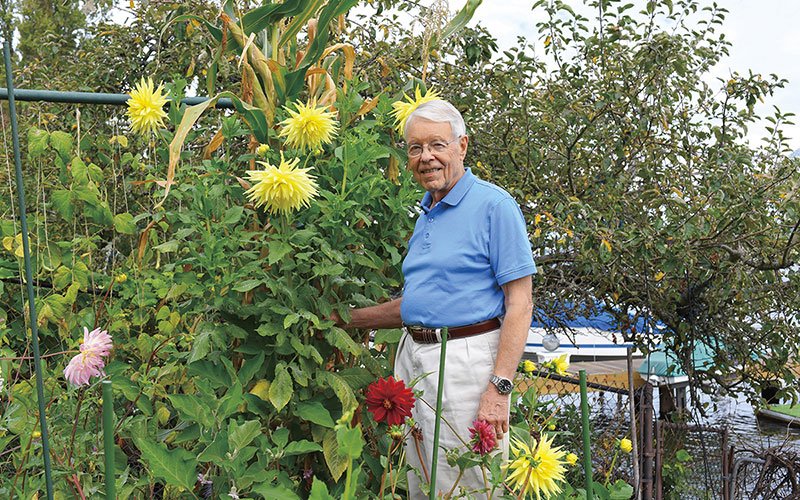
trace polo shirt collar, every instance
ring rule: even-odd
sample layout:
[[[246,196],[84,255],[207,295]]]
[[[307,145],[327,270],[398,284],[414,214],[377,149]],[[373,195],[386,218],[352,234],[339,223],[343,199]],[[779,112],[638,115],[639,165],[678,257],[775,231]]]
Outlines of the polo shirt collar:
[[[453,206],[458,205],[474,183],[476,182],[476,177],[472,173],[470,168],[465,168],[465,172],[463,175],[440,202]],[[426,192],[420,204],[424,212],[427,213],[430,211],[430,205],[432,201],[432,193]]]

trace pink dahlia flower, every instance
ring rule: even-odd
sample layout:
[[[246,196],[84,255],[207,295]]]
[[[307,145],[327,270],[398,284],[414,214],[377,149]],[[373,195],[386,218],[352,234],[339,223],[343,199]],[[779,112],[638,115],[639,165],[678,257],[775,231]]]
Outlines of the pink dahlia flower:
[[[98,329],[89,332],[87,328],[84,328],[84,338],[80,348],[80,353],[74,356],[70,361],[64,371],[65,378],[74,385],[79,386],[88,384],[91,377],[105,376],[104,370],[105,362],[102,357],[108,356],[113,345],[111,337],[106,331]]]
[[[473,423],[473,427],[469,428],[471,439],[470,443],[472,451],[484,455],[492,451],[496,446],[496,433],[494,427],[484,420],[475,420]]]

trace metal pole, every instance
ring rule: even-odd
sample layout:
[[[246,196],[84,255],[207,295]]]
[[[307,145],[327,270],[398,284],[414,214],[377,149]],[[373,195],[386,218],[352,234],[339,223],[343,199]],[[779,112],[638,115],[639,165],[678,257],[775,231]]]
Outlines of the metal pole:
[[[579,370],[580,386],[581,407],[582,425],[583,449],[583,462],[585,478],[586,499],[590,500],[594,497],[592,489],[592,472],[591,445],[589,421],[589,415],[586,372],[585,370]]]
[[[13,83],[10,46],[11,34],[6,30],[4,45],[4,57],[7,87],[13,90],[9,100],[9,110],[12,132],[17,191],[19,200],[21,229],[24,255],[25,278],[28,298],[31,333],[33,348],[38,407],[47,493],[48,500],[53,500],[53,487],[51,473],[49,441],[45,412],[45,406],[40,353],[38,337],[38,325],[32,274],[25,199],[16,110],[13,89]]]
[[[9,100],[11,96],[20,101],[39,101],[65,103],[125,105],[130,98],[129,94],[98,93],[88,92],[72,92],[41,90],[15,89],[9,83],[6,88],[0,88],[0,100]],[[210,100],[206,97],[185,97],[180,101],[187,105],[194,105]],[[228,98],[220,98],[214,106],[218,108],[233,109],[233,102]],[[10,93],[8,89],[12,89]]]
[[[628,391],[629,389],[629,408],[631,427],[630,433],[632,444],[632,460],[634,480],[634,485],[635,491],[634,498],[638,500],[641,499],[639,461],[638,438],[637,431],[635,405],[634,400],[635,396],[634,392],[633,373],[632,348],[628,346],[627,351]]]
[[[116,499],[115,488],[114,440],[114,423],[113,400],[112,383],[109,379],[102,382],[103,412],[103,424],[105,476],[106,500],[112,500]]]
[[[432,458],[429,495],[429,500],[435,500],[437,491],[436,486],[437,469],[438,465],[440,431],[444,378],[446,355],[446,347],[448,330],[446,327],[441,330],[441,347],[439,369],[438,380],[437,399],[435,413],[435,421],[433,443],[433,454]]]

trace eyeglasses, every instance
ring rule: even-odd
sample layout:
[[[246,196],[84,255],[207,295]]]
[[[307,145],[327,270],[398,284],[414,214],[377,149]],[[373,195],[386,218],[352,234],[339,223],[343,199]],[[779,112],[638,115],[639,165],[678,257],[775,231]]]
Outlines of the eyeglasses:
[[[407,146],[407,157],[414,158],[421,156],[426,145],[431,153],[441,153],[445,151],[449,145],[458,140],[459,136],[454,139],[447,142],[439,140],[426,144],[412,144]]]

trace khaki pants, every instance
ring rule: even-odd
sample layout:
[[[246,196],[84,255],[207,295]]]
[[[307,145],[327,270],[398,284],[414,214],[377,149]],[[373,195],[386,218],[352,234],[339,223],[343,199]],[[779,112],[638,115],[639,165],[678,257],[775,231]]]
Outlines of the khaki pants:
[[[488,386],[494,367],[500,336],[500,329],[482,334],[448,341],[443,388],[442,415],[436,489],[437,494],[444,494],[450,491],[458,476],[458,469],[448,467],[444,451],[456,448],[461,452],[466,450],[465,443],[469,443],[470,437],[469,429],[477,415],[480,398]],[[401,339],[395,362],[395,376],[408,384],[419,378],[413,389],[424,393],[417,401],[412,414],[422,431],[419,455],[412,437],[406,441],[406,459],[415,470],[408,473],[409,499],[422,499],[427,498],[420,489],[420,478],[425,481],[421,460],[430,475],[437,394],[438,374],[441,344],[418,344],[406,333]],[[453,493],[457,494],[463,488],[469,498],[486,498],[486,486],[480,467],[473,467],[465,471]],[[508,457],[508,433],[498,444],[504,457]]]

